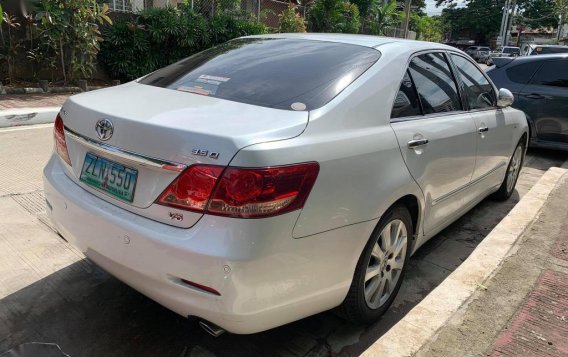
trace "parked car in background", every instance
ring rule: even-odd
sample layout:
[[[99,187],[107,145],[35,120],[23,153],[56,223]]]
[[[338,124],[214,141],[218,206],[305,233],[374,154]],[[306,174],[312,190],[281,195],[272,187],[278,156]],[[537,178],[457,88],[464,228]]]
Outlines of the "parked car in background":
[[[521,48],[517,47],[503,46],[505,47],[499,47],[494,51],[492,51],[486,59],[485,62],[488,65],[492,65],[493,61],[493,58],[504,57],[515,57],[520,56],[520,49]]]
[[[530,125],[530,145],[549,148],[568,150],[568,53],[558,55],[544,55],[494,59],[495,66],[488,69],[487,73],[496,85],[511,90],[515,97],[514,107],[525,112]]]
[[[489,47],[479,47],[470,55],[476,62],[481,63],[485,63],[490,54],[491,50]]]
[[[498,90],[478,66],[463,52],[442,44],[360,35],[314,34],[274,34],[236,39],[194,55],[128,84],[69,97],[54,124],[55,151],[44,170],[44,184],[49,215],[62,236],[81,250],[87,257],[124,282],[184,317],[196,316],[207,331],[216,336],[224,330],[236,333],[256,333],[336,307],[343,316],[358,323],[372,322],[382,315],[396,297],[412,254],[423,244],[489,195],[505,201],[513,192],[524,157],[529,132],[524,113],[510,107],[514,96],[506,89]]]
[[[534,55],[555,54],[568,53],[568,46],[556,45],[530,45],[527,49],[527,55]]]

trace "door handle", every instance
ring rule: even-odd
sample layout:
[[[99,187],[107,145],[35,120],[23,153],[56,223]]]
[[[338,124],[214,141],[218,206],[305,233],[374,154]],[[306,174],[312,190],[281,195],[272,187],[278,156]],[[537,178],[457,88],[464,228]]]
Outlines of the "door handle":
[[[489,128],[487,127],[480,127],[478,130],[479,134],[480,133],[488,132],[489,130]]]
[[[527,94],[523,95],[527,98],[534,99],[543,99],[544,97],[544,96],[537,93],[529,93],[531,94]]]
[[[412,140],[407,143],[409,149],[410,148],[416,148],[428,144],[429,140],[427,139],[418,139],[416,140]]]

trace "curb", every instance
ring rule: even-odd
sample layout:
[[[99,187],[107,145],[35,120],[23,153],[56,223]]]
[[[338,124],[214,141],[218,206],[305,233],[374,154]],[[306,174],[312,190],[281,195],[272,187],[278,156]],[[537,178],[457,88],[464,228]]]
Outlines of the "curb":
[[[509,213],[486,237],[463,263],[394,326],[363,353],[363,357],[380,356],[409,356],[413,355],[434,338],[437,333],[456,312],[463,306],[467,306],[473,294],[478,288],[483,287],[483,283],[490,278],[506,257],[510,255],[516,242],[537,217],[552,191],[568,169],[555,167],[549,169]],[[562,166],[568,168],[568,162]]]
[[[38,108],[20,108],[16,109],[0,110],[0,128],[12,127],[16,126],[38,124],[53,123],[57,114],[61,107],[40,107]]]

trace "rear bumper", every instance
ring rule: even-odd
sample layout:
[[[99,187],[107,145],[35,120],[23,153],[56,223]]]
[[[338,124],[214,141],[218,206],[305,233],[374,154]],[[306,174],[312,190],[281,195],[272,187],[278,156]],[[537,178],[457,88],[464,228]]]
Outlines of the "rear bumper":
[[[276,327],[337,306],[342,302],[348,290],[357,260],[376,223],[371,221],[342,228],[300,239],[292,239],[292,229],[299,213],[295,212],[266,219],[250,220],[226,218],[206,215],[190,229],[177,228],[144,218],[103,201],[77,185],[65,175],[59,158],[53,155],[44,171],[45,194],[51,208],[48,213],[61,234],[98,265],[119,279],[157,302],[183,316],[195,316],[208,320],[233,333],[253,333]],[[182,284],[180,278],[211,287],[219,292],[222,296],[213,295]]]

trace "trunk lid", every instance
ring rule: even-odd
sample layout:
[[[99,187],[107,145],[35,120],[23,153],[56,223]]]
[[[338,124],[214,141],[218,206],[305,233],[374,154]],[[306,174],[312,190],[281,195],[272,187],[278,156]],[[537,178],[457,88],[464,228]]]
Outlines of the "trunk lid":
[[[226,166],[240,149],[246,146],[263,142],[287,139],[301,134],[308,122],[308,112],[273,109],[190,93],[177,91],[132,82],[124,85],[72,96],[63,106],[62,115],[66,130],[66,138],[72,165],[67,173],[76,182],[84,188],[102,199],[134,212],[162,222],[182,227],[190,227],[200,218],[201,214],[179,210],[154,204],[155,200],[178,175],[182,169],[196,163],[202,163]],[[132,202],[126,202],[94,188],[80,180],[82,170],[87,152],[139,171]],[[96,130],[97,121],[107,119],[112,122],[113,134],[107,141],[101,141]],[[183,219],[179,220],[175,213],[182,214]]]

